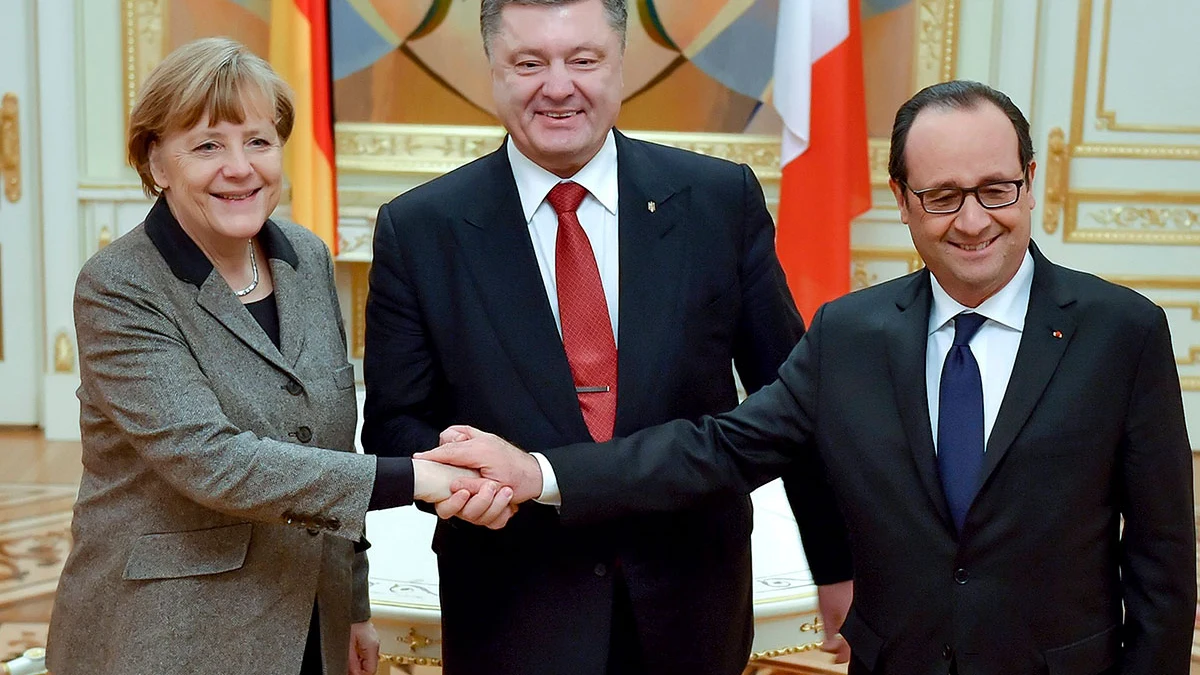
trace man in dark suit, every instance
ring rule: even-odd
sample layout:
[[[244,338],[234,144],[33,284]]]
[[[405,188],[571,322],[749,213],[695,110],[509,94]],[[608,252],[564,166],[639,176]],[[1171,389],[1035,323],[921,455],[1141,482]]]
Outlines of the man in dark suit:
[[[774,250],[774,232],[760,186],[748,167],[627,138],[612,129],[621,103],[625,0],[484,1],[481,16],[499,114],[510,135],[500,150],[393,200],[378,212],[366,320],[364,447],[375,454],[407,454],[437,446],[439,431],[455,422],[487,427],[533,450],[624,435],[677,418],[694,419],[732,409],[738,402],[732,363],[749,392],[769,382],[803,331]],[[439,560],[445,670],[455,674],[740,673],[747,661],[752,635],[749,499],[739,494],[699,501],[684,510],[576,528],[561,525],[550,488],[539,503],[522,507],[502,532],[468,524],[499,525],[507,516],[505,492],[494,507],[480,512],[461,504],[461,518],[439,523],[433,545]],[[831,498],[819,467],[803,467],[789,482],[829,623],[838,625],[849,602],[850,556],[841,529],[802,518]]]
[[[728,414],[694,423],[680,420],[604,445],[579,445],[543,451],[560,487],[562,523],[579,525],[639,511],[665,511],[718,495],[745,491],[769,479],[798,457],[821,456],[850,535],[855,566],[853,605],[841,629],[852,649],[851,674],[956,675],[1185,675],[1188,671],[1196,588],[1190,452],[1165,314],[1140,294],[1049,262],[1030,241],[1034,162],[1028,123],[1008,97],[980,83],[950,82],[922,90],[899,110],[892,135],[891,188],[926,269],[831,302],[818,311],[811,327],[779,372],[780,377]],[[463,427],[448,429],[445,440],[466,439],[424,457],[480,466],[515,489],[514,502],[531,497],[541,486],[540,464],[491,435]]]

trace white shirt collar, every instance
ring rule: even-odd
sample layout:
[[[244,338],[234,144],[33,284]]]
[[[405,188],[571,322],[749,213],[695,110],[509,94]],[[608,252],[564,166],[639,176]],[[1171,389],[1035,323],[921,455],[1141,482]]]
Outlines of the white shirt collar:
[[[617,214],[617,155],[614,132],[610,129],[602,146],[595,156],[573,176],[568,179],[560,178],[535,163],[520,152],[510,138],[506,142],[506,149],[527,223],[532,221],[535,212],[555,185],[567,179],[582,185],[611,214]]]
[[[965,311],[972,311],[1013,330],[1022,332],[1029,301],[1034,270],[1032,255],[1027,250],[1018,270],[1012,279],[996,293],[975,308],[968,308],[952,298],[940,284],[934,275],[930,274],[933,298],[929,324],[929,334],[933,333],[945,326],[956,315]]]

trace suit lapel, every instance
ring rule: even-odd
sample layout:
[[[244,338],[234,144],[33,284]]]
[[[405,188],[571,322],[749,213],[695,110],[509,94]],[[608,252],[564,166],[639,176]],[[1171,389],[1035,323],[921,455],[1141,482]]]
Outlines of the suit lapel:
[[[674,343],[679,326],[663,318],[675,316],[686,251],[686,227],[675,227],[686,217],[689,201],[686,189],[677,186],[672,176],[656,167],[643,146],[618,132],[616,136],[618,159],[619,297],[618,306],[618,391],[615,429],[618,436],[634,430],[624,428],[623,422],[646,401],[660,395],[656,388],[661,379],[657,375],[667,362],[661,355],[662,346]]]
[[[1074,302],[1073,296],[1063,284],[1059,283],[1057,268],[1042,256],[1036,246],[1030,244],[1034,262],[1034,273],[1025,323],[1011,376],[987,445],[981,483],[984,487],[1028,419],[1053,375],[1073,335],[1075,324],[1074,318],[1066,308]]]
[[[930,423],[926,381],[926,355],[929,315],[932,298],[928,269],[911,276],[909,283],[901,289],[896,301],[898,315],[886,322],[887,343],[890,376],[909,447],[921,482],[936,511],[949,528],[953,528],[938,473]]]
[[[250,313],[234,295],[218,272],[214,269],[200,287],[197,296],[197,303],[244,344],[284,372],[294,376],[293,370]],[[280,306],[280,316],[284,316],[284,308]]]
[[[482,160],[485,179],[478,193],[468,200],[464,220],[453,224],[454,233],[497,337],[529,391],[551,423],[567,438],[583,440],[590,437],[579,407],[571,373],[543,283],[506,151],[503,146]]]
[[[288,262],[271,257],[270,261],[275,297],[280,323],[280,351],[289,366],[294,367],[302,350],[306,333],[304,329],[304,318],[307,314],[304,309],[304,295],[297,282],[297,272]]]

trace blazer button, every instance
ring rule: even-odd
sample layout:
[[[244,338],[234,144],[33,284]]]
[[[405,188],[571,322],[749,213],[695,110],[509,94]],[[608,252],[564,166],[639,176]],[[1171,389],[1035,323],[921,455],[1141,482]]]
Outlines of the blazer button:
[[[955,570],[953,577],[955,582],[961,585],[968,583],[969,576],[966,570],[961,568]]]
[[[943,646],[941,654],[943,659],[949,661],[953,658],[954,653],[952,647],[947,644]]]
[[[307,443],[312,440],[312,430],[306,426],[301,426],[296,430],[295,435],[296,439],[302,443]]]
[[[599,577],[604,577],[607,573],[607,568],[605,564],[601,563],[597,563],[594,568],[594,574]]]
[[[296,396],[300,395],[303,391],[303,387],[299,383],[294,380],[289,380],[287,384],[282,388],[285,390],[291,395]]]
[[[327,519],[324,524],[326,528],[332,531],[337,531],[341,525],[340,520],[336,517],[332,517]]]

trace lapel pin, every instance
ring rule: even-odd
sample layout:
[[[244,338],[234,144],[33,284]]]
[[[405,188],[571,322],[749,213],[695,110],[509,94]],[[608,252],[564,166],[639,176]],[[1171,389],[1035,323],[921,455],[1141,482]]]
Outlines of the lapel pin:
[[[657,206],[655,201],[648,201],[647,204],[648,211],[653,214],[656,210]]]
[[[1057,339],[1061,339],[1063,338],[1063,334],[1062,332],[1058,330],[1054,330],[1053,332],[1052,330],[1052,336]]]

